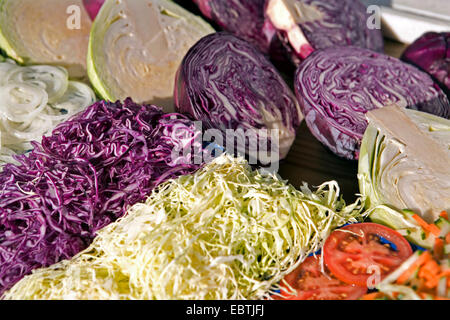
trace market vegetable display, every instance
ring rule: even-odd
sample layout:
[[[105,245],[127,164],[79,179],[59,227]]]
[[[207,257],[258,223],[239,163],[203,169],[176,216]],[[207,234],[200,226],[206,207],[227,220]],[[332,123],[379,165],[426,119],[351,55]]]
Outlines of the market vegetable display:
[[[304,184],[300,191],[273,175],[266,175],[251,169],[247,162],[241,158],[233,158],[225,154],[217,158],[195,173],[166,182],[153,191],[145,202],[133,206],[124,217],[101,230],[91,246],[71,260],[63,261],[48,268],[36,270],[17,284],[5,295],[5,299],[191,299],[195,300],[212,299],[260,299],[268,296],[276,283],[286,274],[293,270],[311,253],[320,248],[323,241],[334,228],[349,222],[356,222],[362,218],[360,199],[348,205],[340,198],[338,185],[334,182],[327,182],[313,192]]]
[[[366,198],[366,207],[372,210],[371,219],[403,231],[408,239],[426,248],[431,248],[434,244],[434,237],[430,234],[426,235],[422,232],[419,218],[424,221],[423,227],[438,220],[441,212],[450,209],[450,120],[445,119],[421,112],[393,107],[387,107],[367,113],[369,125],[363,139],[359,163],[358,176],[361,194]],[[443,232],[450,232],[448,226]]]
[[[405,50],[401,59],[420,68],[428,73],[438,81],[446,92],[448,97],[450,98],[450,32],[439,33],[433,32],[428,32],[419,38]]]
[[[267,0],[265,12],[268,21],[277,31],[277,35],[294,63],[298,65],[315,50],[347,45],[370,49],[379,52],[383,52],[383,40],[381,30],[376,28],[369,28],[368,22],[370,17],[360,0]]]
[[[174,79],[177,69],[183,57],[191,46],[202,37],[214,32],[213,28],[199,17],[195,16],[173,2],[166,0],[125,0],[121,1],[107,0],[103,5],[94,22],[90,36],[88,56],[88,73],[90,81],[102,98],[112,101],[122,100],[128,97],[139,103],[151,103],[162,107],[166,111],[173,111],[173,101]]]
[[[226,0],[193,0],[197,5],[205,17],[213,21],[224,30],[253,44],[262,52],[268,54],[277,49],[280,44],[276,35],[276,31],[268,20],[265,19],[264,9],[265,7],[265,0]]]
[[[94,103],[96,99],[95,95],[91,88],[83,83],[69,80],[67,70],[61,67],[57,67],[44,65],[23,67],[15,64],[11,59],[0,63],[0,165],[16,161],[12,157],[17,154],[22,154],[32,149],[31,142],[36,141],[40,142],[43,136],[51,133],[57,124],[66,120]]]
[[[0,175],[0,292],[4,291],[34,269],[51,265],[61,260],[70,258],[88,246],[99,230],[123,215],[130,206],[145,199],[153,188],[170,178],[193,172],[201,165],[191,158],[197,154],[202,155],[201,133],[192,122],[181,115],[163,113],[160,108],[149,105],[138,105],[127,99],[123,104],[101,101],[89,107],[83,112],[57,126],[50,136],[42,138],[42,144],[32,143],[34,148],[29,154],[16,157],[20,165],[7,164]]]
[[[415,109],[446,118],[450,118],[450,102],[444,93],[433,81],[430,76],[413,66],[391,57],[365,49],[349,46],[326,49],[315,51],[301,64],[296,73],[295,80],[295,87],[297,96],[308,127],[315,137],[337,155],[350,159],[358,159],[361,141],[367,126],[365,115],[367,111],[395,104],[403,108]]]
[[[214,129],[221,130],[224,138],[229,130],[241,131],[243,143],[237,146],[238,152],[249,154],[263,162],[259,154],[269,152],[278,154],[281,159],[286,156],[295,138],[297,130],[303,118],[295,96],[274,67],[265,56],[249,43],[228,33],[220,32],[204,37],[192,47],[184,58],[177,73],[175,92],[175,102],[177,111],[197,120],[201,120],[205,129]]]
[[[0,0],[0,47],[10,57],[22,64],[49,64],[62,66],[68,69],[71,78],[86,78],[86,58],[88,50],[89,35],[92,24],[88,14],[84,9],[82,0]]]

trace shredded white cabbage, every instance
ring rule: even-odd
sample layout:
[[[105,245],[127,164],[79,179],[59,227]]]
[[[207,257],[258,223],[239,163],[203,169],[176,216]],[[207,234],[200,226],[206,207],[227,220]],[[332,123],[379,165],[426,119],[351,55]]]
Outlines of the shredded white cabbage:
[[[23,67],[16,64],[11,59],[0,63],[0,131],[1,135],[0,146],[0,165],[7,163],[15,162],[12,155],[24,153],[31,149],[31,141],[41,141],[42,136],[49,134],[57,124],[68,119],[72,116],[95,102],[96,98],[94,93],[90,87],[83,83],[70,81],[67,72],[64,68],[44,65]]]
[[[192,175],[183,176],[160,185],[144,203],[137,204],[130,208],[127,215],[101,230],[91,246],[70,260],[63,261],[50,267],[36,270],[16,284],[3,298],[8,299],[178,299],[217,299],[259,299],[268,298],[282,278],[294,269],[310,254],[318,250],[333,229],[348,222],[356,222],[363,218],[361,199],[347,206],[340,197],[338,184],[334,181],[323,184],[313,193],[305,184],[300,191],[274,175],[265,175],[251,169],[244,159],[222,155]]]

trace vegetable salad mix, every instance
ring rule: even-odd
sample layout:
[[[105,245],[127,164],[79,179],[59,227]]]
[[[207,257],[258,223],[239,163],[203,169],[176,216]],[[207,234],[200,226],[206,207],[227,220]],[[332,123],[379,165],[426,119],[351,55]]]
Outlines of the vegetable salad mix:
[[[150,105],[138,105],[127,99],[124,103],[98,102],[73,118],[59,125],[49,137],[44,137],[41,144],[33,143],[34,148],[29,154],[17,157],[18,165],[7,164],[0,176],[0,293],[36,268],[48,266],[61,260],[69,258],[86,248],[99,230],[123,215],[130,206],[145,199],[150,191],[161,182],[176,176],[192,172],[200,166],[189,159],[189,153],[184,157],[172,158],[173,150],[191,147],[201,150],[202,146],[196,138],[199,134],[193,122],[178,114],[165,114],[157,107]]]
[[[70,261],[63,261],[49,268],[37,270],[14,286],[4,297],[11,299],[230,299],[255,299],[267,297],[269,293],[283,276],[291,271],[311,253],[317,251],[332,229],[349,222],[357,222],[360,217],[361,201],[347,205],[340,198],[338,185],[334,182],[325,183],[313,192],[305,185],[299,191],[276,176],[264,175],[251,169],[244,159],[222,155],[195,173],[166,182],[153,191],[145,202],[134,205],[123,218],[99,231],[97,237],[90,247]]]
[[[0,0],[0,299],[11,300],[228,300],[305,300],[450,299],[450,267],[450,168],[449,33],[426,33],[407,49],[400,60],[383,54],[383,31],[369,26],[373,17],[359,0]],[[345,203],[336,180],[311,188],[305,182],[297,189],[277,175],[249,165],[256,159],[259,167],[274,164],[290,168],[295,161],[330,161],[330,167],[302,173],[301,180],[339,167],[333,161],[347,161],[350,174],[334,172],[344,180],[351,174],[360,191],[353,203]],[[301,128],[303,119],[314,137],[327,148],[296,142],[309,139]],[[288,156],[294,146],[309,148]],[[358,176],[352,169],[352,160],[358,160]],[[77,25],[74,9],[81,9]]]

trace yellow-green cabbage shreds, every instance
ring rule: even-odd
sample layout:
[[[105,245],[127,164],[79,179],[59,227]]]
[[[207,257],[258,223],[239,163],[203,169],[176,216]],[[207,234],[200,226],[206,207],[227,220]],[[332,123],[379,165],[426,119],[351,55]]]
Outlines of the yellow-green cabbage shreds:
[[[264,175],[250,167],[244,159],[222,155],[195,173],[177,178],[160,185],[149,197],[145,203],[134,205],[124,217],[100,230],[92,245],[71,260],[63,261],[48,268],[38,269],[15,285],[3,298],[8,299],[217,299],[265,299],[281,279],[309,255],[319,249],[324,240],[334,228],[349,222],[358,222],[361,218],[361,199],[347,206],[341,198],[338,185],[334,181],[323,184],[314,192],[305,185],[299,191],[275,175]]]

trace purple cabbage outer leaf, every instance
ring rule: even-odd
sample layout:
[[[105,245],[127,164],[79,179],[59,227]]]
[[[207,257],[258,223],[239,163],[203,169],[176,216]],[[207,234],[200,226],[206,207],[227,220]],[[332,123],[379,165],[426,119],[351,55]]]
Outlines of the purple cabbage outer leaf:
[[[402,55],[401,59],[420,68],[431,75],[444,89],[450,99],[450,32],[437,33],[435,32],[428,32],[419,38],[406,49]]]
[[[180,175],[191,173],[199,167],[189,158],[191,153],[176,159],[171,156],[173,149],[180,150],[189,146],[201,151],[201,131],[196,129],[194,123],[181,114],[164,114],[160,108],[150,105],[138,105],[127,99],[123,104],[101,101],[57,127],[49,137],[43,137],[42,144],[34,143],[34,148],[29,154],[16,157],[20,165],[7,164],[0,176],[0,294],[34,269],[47,266],[72,257],[90,244],[97,231],[122,216],[130,206],[145,199],[153,188],[162,182]]]
[[[90,17],[92,21],[94,21],[97,15],[101,8],[101,7],[105,1],[106,0],[83,0],[83,4]]]
[[[348,45],[366,48],[379,52],[383,52],[384,45],[381,30],[377,29],[369,29],[368,24],[369,15],[366,11],[366,7],[358,0],[267,0],[265,12],[266,17],[277,30],[278,35],[293,63],[298,65],[315,50],[323,49],[331,47]]]
[[[264,10],[265,0],[193,0],[197,5],[205,17],[215,22],[221,29],[252,43],[262,52],[267,55],[272,55],[276,58],[280,56],[279,50],[281,45],[276,36],[276,31],[269,21],[264,18]]]
[[[203,128],[221,130],[224,135],[227,129],[240,130],[251,135],[255,138],[258,147],[267,146],[266,150],[274,152],[274,147],[278,148],[280,160],[284,158],[288,152],[295,138],[297,130],[303,118],[295,96],[274,67],[266,57],[251,44],[226,32],[220,32],[203,37],[188,52],[184,58],[177,73],[175,87],[175,104],[178,112],[188,115],[194,119],[202,121]],[[278,129],[279,144],[275,144],[270,135],[272,129]],[[248,145],[249,139],[246,143],[245,149],[236,150],[241,153],[251,154],[254,150]]]
[[[365,113],[370,110],[394,104],[403,107],[425,112],[446,118],[450,117],[450,102],[444,93],[433,81],[430,76],[411,65],[404,63],[398,59],[366,49],[349,46],[344,46],[315,51],[297,69],[295,79],[295,91],[308,126],[313,135],[333,152],[339,156],[351,159],[358,159],[361,140],[367,126]]]

